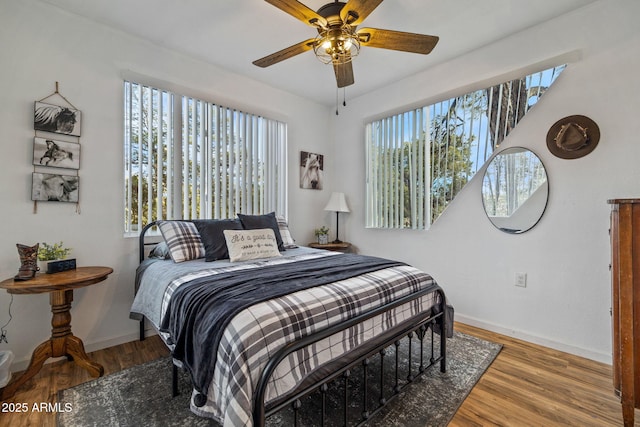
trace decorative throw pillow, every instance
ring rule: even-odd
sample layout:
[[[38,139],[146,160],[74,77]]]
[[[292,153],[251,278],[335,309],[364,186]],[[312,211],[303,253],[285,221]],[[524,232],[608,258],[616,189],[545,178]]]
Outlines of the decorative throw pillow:
[[[198,230],[205,249],[205,261],[209,262],[221,259],[228,259],[229,255],[223,230],[242,230],[242,225],[238,219],[210,219],[208,220],[192,220]]]
[[[277,246],[277,242],[272,229],[268,228],[263,229],[241,230],[223,230],[226,241],[231,262],[244,261],[253,259],[277,257],[281,256]]]
[[[158,243],[150,252],[148,256],[149,258],[168,259],[166,260],[171,259],[171,257],[169,249],[165,241]]]
[[[280,216],[276,216],[276,218],[283,245],[285,249],[293,249],[299,247],[295,244],[295,240],[292,237],[289,229],[288,224],[284,217]]]
[[[195,224],[189,221],[159,221],[159,228],[169,249],[172,260],[177,263],[205,257],[205,249]]]
[[[245,230],[268,228],[273,230],[278,246],[278,251],[284,251],[285,249],[279,230],[278,224],[274,212],[262,215],[250,215],[238,214],[238,217],[242,225]]]

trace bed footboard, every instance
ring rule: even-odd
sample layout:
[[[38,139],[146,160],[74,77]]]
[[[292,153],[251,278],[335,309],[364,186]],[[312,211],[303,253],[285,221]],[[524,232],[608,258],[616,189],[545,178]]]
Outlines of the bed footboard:
[[[368,351],[356,359],[334,371],[321,380],[310,386],[296,392],[267,410],[264,402],[267,385],[278,364],[291,354],[298,350],[391,309],[421,297],[434,290],[419,291],[356,317],[349,321],[329,328],[291,343],[279,350],[268,362],[259,379],[254,396],[254,405],[253,416],[254,426],[261,427],[265,425],[266,418],[290,405],[294,414],[294,425],[297,425],[298,412],[301,408],[301,398],[320,389],[323,401],[322,405],[321,424],[324,425],[327,418],[325,411],[325,395],[328,384],[341,378],[347,383],[354,367],[362,365],[363,377],[362,381],[363,389],[362,411],[358,425],[362,425],[391,401],[403,390],[428,369],[439,362],[441,372],[446,372],[446,351],[447,311],[445,294],[441,288],[437,290],[440,296],[440,303],[436,313],[428,312],[419,315],[404,323],[394,336]],[[383,361],[385,354],[385,349],[392,345],[396,347],[395,368],[395,382],[391,394],[384,396],[384,363],[380,363],[380,373],[379,377],[381,394],[378,407],[368,408],[367,389],[368,366],[371,357],[378,354]],[[398,348],[400,340],[408,336],[409,344],[409,365],[407,381],[403,386],[399,386],[398,367]],[[419,342],[420,348],[420,359],[418,372],[411,372],[412,343],[416,337]],[[424,352],[424,341],[430,328],[431,332],[430,354],[426,363]],[[350,396],[346,384],[344,390],[344,421],[343,425],[347,425],[347,410]],[[434,333],[440,333],[439,354],[436,358],[434,348]]]

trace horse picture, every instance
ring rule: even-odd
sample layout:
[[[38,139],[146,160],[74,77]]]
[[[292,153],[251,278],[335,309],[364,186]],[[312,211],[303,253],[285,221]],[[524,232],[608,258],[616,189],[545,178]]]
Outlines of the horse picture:
[[[32,173],[32,200],[37,201],[49,201],[70,202],[77,203],[79,199],[79,176],[39,173]]]
[[[323,187],[324,175],[323,155],[309,152],[301,151],[300,168],[300,188],[321,190]]]
[[[36,165],[73,169],[79,169],[80,144],[35,137],[34,139],[33,164]]]
[[[34,116],[34,129],[42,131],[64,134],[75,136],[80,136],[81,111],[74,109],[40,102],[36,102]]]

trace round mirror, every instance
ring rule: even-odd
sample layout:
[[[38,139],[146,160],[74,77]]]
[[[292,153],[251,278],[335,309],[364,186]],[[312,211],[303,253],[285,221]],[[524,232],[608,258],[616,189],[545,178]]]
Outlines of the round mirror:
[[[483,203],[486,214],[494,226],[505,232],[513,234],[522,233],[532,228],[540,219],[547,205],[548,193],[548,182],[545,168],[538,156],[528,149],[520,147],[512,147],[504,150],[496,154],[490,162],[485,172],[482,189]]]

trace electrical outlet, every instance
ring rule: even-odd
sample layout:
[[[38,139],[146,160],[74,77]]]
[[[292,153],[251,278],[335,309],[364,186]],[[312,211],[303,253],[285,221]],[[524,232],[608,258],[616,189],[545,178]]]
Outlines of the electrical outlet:
[[[520,273],[516,273],[515,280],[515,286],[522,287],[526,287],[527,278],[527,274],[522,272],[518,272]]]

